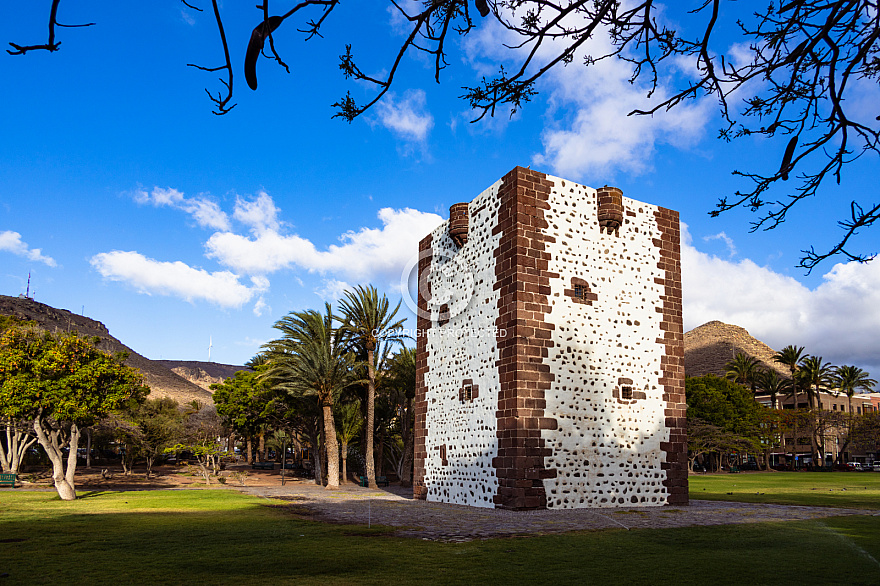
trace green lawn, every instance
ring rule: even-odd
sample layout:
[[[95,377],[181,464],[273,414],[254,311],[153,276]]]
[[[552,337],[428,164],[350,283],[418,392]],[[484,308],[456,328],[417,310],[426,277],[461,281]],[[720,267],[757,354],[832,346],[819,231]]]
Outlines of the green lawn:
[[[880,473],[866,472],[773,472],[706,475],[693,475],[689,477],[690,496],[697,499],[818,506],[829,506],[880,510]]]
[[[393,584],[493,584],[497,583],[560,584],[578,583],[625,584],[641,583],[718,584],[877,584],[880,569],[880,517],[842,517],[818,521],[654,530],[617,530],[456,543],[441,543],[390,537],[384,529],[334,525],[298,520],[271,502],[227,490],[114,492],[91,493],[72,503],[62,502],[49,493],[2,490],[0,494],[0,572],[10,574],[1,584]]]

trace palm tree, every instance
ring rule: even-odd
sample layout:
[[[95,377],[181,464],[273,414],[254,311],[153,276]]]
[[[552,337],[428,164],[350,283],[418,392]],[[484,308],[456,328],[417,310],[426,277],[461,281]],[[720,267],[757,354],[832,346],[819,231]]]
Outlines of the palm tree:
[[[401,435],[403,442],[403,452],[398,469],[398,474],[402,486],[411,486],[412,480],[412,468],[414,457],[413,408],[413,401],[415,396],[416,378],[416,349],[404,347],[391,359],[389,367],[390,377],[390,386],[397,397],[396,404],[403,404],[398,419],[400,423]]]
[[[291,312],[272,326],[282,332],[282,337],[263,346],[269,358],[269,365],[265,373],[261,375],[277,389],[295,396],[316,395],[321,406],[324,426],[324,439],[327,452],[327,488],[338,488],[340,478],[337,440],[333,415],[333,405],[338,395],[346,388],[358,382],[355,357],[348,349],[342,330],[332,328],[333,318],[330,305],[326,303],[326,315],[313,310],[298,312]]]
[[[337,407],[337,424],[336,432],[340,445],[342,465],[341,483],[348,484],[347,469],[347,465],[348,447],[358,435],[363,425],[363,421],[358,402],[352,402]]]
[[[774,368],[768,368],[759,371],[757,377],[757,384],[760,389],[770,395],[771,401],[771,408],[777,409],[777,395],[781,394],[788,390],[792,385],[791,379],[782,378]]]
[[[816,356],[807,356],[801,360],[800,371],[807,393],[810,409],[821,405],[820,396],[820,391],[822,387],[830,386],[833,369],[830,362],[822,363],[822,357]],[[814,464],[818,462],[819,442],[817,435],[818,431],[816,415],[812,412],[811,416],[813,431],[811,435],[811,440]]]
[[[753,357],[741,352],[737,352],[734,359],[726,364],[726,378],[738,383],[749,386],[754,396],[757,383],[759,361]]]
[[[266,354],[261,352],[257,354],[250,359],[244,365],[254,370],[255,370],[263,366],[268,362],[268,358]]]
[[[405,320],[393,321],[400,307],[400,302],[392,311],[388,300],[384,294],[380,297],[375,287],[371,285],[366,287],[358,285],[354,290],[347,290],[339,304],[342,315],[343,329],[362,350],[366,352],[368,381],[366,435],[365,440],[365,453],[366,473],[369,487],[376,488],[375,476],[375,463],[373,449],[374,435],[376,381],[375,352],[380,342],[401,343],[405,337],[402,328]]]
[[[793,468],[796,468],[797,458],[797,413],[799,397],[798,396],[798,381],[796,375],[798,371],[798,366],[805,348],[793,345],[789,345],[782,350],[777,352],[773,358],[775,362],[788,366],[791,374],[791,394],[793,397],[793,408],[795,412],[793,419]]]
[[[836,368],[833,376],[834,384],[847,395],[849,406],[849,413],[852,414],[852,406],[851,401],[853,396],[857,390],[870,391],[877,384],[876,380],[869,378],[869,373],[855,366],[844,365]]]
[[[773,360],[788,367],[790,371],[792,383],[796,381],[796,374],[805,349],[804,347],[798,347],[793,345],[789,345],[774,355]],[[798,402],[797,385],[793,384],[794,402],[794,409],[798,409]]]
[[[834,370],[830,362],[822,363],[822,357],[812,356],[807,356],[800,361],[800,369],[804,374],[810,408],[814,408],[819,401],[820,395],[820,388],[829,386],[832,381],[832,374]]]

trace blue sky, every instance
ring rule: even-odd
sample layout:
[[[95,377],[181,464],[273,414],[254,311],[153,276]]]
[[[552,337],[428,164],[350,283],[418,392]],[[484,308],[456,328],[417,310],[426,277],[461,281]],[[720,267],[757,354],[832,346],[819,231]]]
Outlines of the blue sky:
[[[538,87],[540,95],[519,114],[474,123],[459,89],[496,70],[500,32],[483,21],[465,42],[456,40],[439,85],[434,83],[430,63],[420,56],[406,57],[394,87],[377,107],[350,125],[332,117],[330,105],[349,90],[360,101],[374,90],[342,79],[336,60],[350,42],[365,72],[380,72],[389,65],[402,35],[401,23],[376,0],[351,0],[329,19],[321,37],[307,42],[289,27],[276,33],[276,45],[291,66],[291,75],[265,58],[258,63],[259,91],[246,88],[242,68],[244,46],[260,16],[251,4],[226,2],[222,7],[233,57],[236,108],[227,116],[215,117],[203,88],[219,92],[218,74],[196,71],[185,64],[220,65],[222,53],[210,12],[198,13],[179,3],[62,2],[59,20],[70,23],[96,21],[94,28],[59,30],[60,52],[0,57],[4,85],[0,107],[0,294],[23,294],[30,271],[37,300],[100,320],[122,341],[151,359],[205,360],[211,339],[213,361],[242,364],[273,336],[272,323],[290,311],[320,307],[348,285],[371,282],[398,300],[401,269],[416,252],[417,240],[445,218],[450,204],[471,199],[518,164],[593,186],[617,185],[626,196],[678,210],[687,226],[684,261],[686,330],[713,319],[738,324],[775,348],[795,343],[836,363],[855,363],[880,375],[880,265],[822,264],[808,277],[796,266],[802,248],[832,246],[839,232],[835,225],[855,197],[869,204],[876,195],[877,158],[867,156],[847,168],[841,185],[823,186],[821,196],[798,206],[788,222],[774,231],[749,234],[749,210],[735,210],[712,220],[707,214],[717,199],[749,186],[731,170],[774,171],[786,140],[747,139],[728,144],[716,139],[721,123],[712,100],[696,101],[649,119],[624,116],[632,108],[646,105],[644,87],[627,84],[628,71],[613,61],[589,71],[575,64],[546,77]],[[44,42],[48,1],[9,6],[0,28],[0,41],[27,44]],[[855,107],[880,101],[876,86],[853,95]],[[880,233],[860,234],[861,250],[880,251]],[[660,93],[671,91],[674,80],[664,78]]]

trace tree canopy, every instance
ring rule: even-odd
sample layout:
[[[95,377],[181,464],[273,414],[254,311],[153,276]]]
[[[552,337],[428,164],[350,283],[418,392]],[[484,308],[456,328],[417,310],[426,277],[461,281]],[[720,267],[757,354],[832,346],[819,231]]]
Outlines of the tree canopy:
[[[766,409],[756,402],[748,389],[726,379],[711,374],[701,377],[690,377],[686,379],[686,398],[688,406],[688,419],[697,419],[743,437],[757,438],[762,420],[762,412]]]
[[[875,109],[860,108],[858,96],[876,90],[880,72],[880,17],[876,0],[826,0],[770,1],[759,7],[751,3],[707,0],[693,4],[608,0],[392,0],[372,2],[370,10],[387,12],[402,26],[402,36],[391,38],[396,48],[385,63],[362,64],[352,43],[330,49],[340,51],[338,67],[345,78],[377,89],[364,103],[357,103],[349,92],[333,104],[334,116],[350,122],[379,102],[396,81],[408,55],[428,59],[433,79],[437,83],[468,35],[491,27],[497,72],[462,88],[460,97],[472,107],[475,120],[500,113],[513,115],[536,97],[543,77],[556,69],[573,65],[590,67],[603,60],[622,60],[631,71],[631,82],[644,81],[651,106],[628,112],[632,115],[658,115],[689,100],[708,97],[717,101],[721,122],[719,137],[726,141],[757,135],[775,141],[779,163],[770,171],[736,170],[752,187],[720,199],[712,215],[743,206],[759,213],[753,230],[777,227],[797,203],[811,196],[829,179],[840,183],[845,165],[865,154],[880,155],[880,117]],[[263,57],[291,71],[275,44],[276,38],[320,39],[322,27],[330,20],[347,17],[350,5],[336,0],[305,0],[257,4],[253,16],[254,28],[247,43],[229,45],[224,26],[224,8],[219,0],[204,0],[180,0],[217,28],[219,65],[187,64],[203,71],[222,74],[219,91],[206,89],[217,115],[228,114],[235,106],[234,73],[241,63],[247,86],[256,91],[258,62]],[[804,249],[800,265],[809,270],[824,259],[835,255],[861,262],[874,257],[851,243],[853,235],[880,219],[880,203],[851,201],[850,214],[839,222],[844,233],[837,244],[825,250]],[[49,30],[46,43],[11,38],[8,53],[21,56],[40,50],[55,52],[61,48],[59,27],[88,27],[101,20],[99,9],[92,22],[64,23],[61,0],[43,0]],[[795,176],[798,184],[784,197],[768,197],[768,189]],[[387,30],[358,30],[372,40],[388,42]],[[678,88],[671,92],[657,92],[661,80],[673,79]]]
[[[93,340],[70,334],[57,336],[34,329],[11,328],[5,331],[0,338],[0,415],[15,420],[32,422],[37,438],[53,465],[55,486],[63,500],[76,499],[74,479],[80,428],[90,425],[130,401],[141,402],[149,391],[141,382],[140,374],[123,363],[124,355],[110,355],[95,349]],[[66,470],[62,450],[69,447]]]

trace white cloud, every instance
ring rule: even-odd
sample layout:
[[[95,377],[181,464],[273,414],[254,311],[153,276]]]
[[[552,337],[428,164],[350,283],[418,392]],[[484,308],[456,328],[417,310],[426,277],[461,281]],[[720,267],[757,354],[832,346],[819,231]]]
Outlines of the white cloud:
[[[224,307],[240,307],[255,296],[268,288],[269,282],[265,277],[253,277],[251,288],[239,282],[239,276],[227,271],[209,272],[202,269],[196,269],[182,262],[163,262],[148,258],[134,251],[114,251],[95,255],[90,261],[93,267],[105,278],[109,280],[127,283],[142,293],[175,296],[191,302],[197,300],[206,300]]]
[[[718,258],[699,251],[691,245],[686,234],[682,249],[683,283],[685,332],[712,319],[745,327],[750,334],[778,350],[790,344],[805,346],[808,353],[821,356],[835,364],[856,364],[880,374],[880,311],[880,262],[835,264],[823,277],[823,282],[812,290],[793,278],[779,274],[748,259],[735,262]]]
[[[247,226],[256,234],[260,234],[271,231],[277,231],[280,226],[277,216],[279,210],[275,205],[273,199],[264,191],[260,191],[255,199],[250,201],[237,198],[236,200],[233,217]]]
[[[12,231],[0,232],[0,251],[9,252],[18,256],[24,257],[30,260],[40,262],[52,267],[56,267],[57,263],[53,258],[43,255],[42,250],[37,248],[32,249],[23,241],[20,233]]]
[[[349,284],[343,281],[332,279],[323,281],[322,286],[313,291],[323,300],[333,302],[341,298],[345,291],[352,288]]]
[[[646,97],[649,88],[645,82],[630,83],[632,65],[615,58],[598,61],[589,66],[583,66],[585,56],[607,54],[614,50],[605,33],[597,32],[582,48],[568,67],[555,67],[541,78],[537,89],[548,98],[548,122],[542,135],[543,152],[533,156],[533,164],[550,167],[554,173],[575,179],[587,178],[602,179],[615,171],[639,173],[649,170],[656,145],[664,143],[680,148],[689,147],[702,137],[715,103],[705,99],[680,104],[668,112],[664,111],[652,116],[627,116],[628,111],[646,109],[670,96],[671,92],[662,78],[650,102]],[[514,52],[506,49],[505,45],[516,45],[522,41],[494,22],[480,28],[466,40],[467,55],[474,70],[481,75],[497,75],[497,62],[510,64],[512,56],[523,57],[531,45]],[[541,65],[559,50],[558,42],[546,42],[535,55]],[[671,73],[683,75],[677,67],[673,65]]]
[[[367,281],[375,277],[397,278],[401,269],[417,248],[419,240],[441,223],[443,219],[437,215],[407,208],[400,210],[381,208],[378,213],[382,228],[363,228],[343,234],[340,238],[341,244],[328,246],[326,250],[319,250],[312,242],[297,235],[284,235],[267,229],[250,237],[229,232],[216,233],[206,242],[207,256],[237,271],[252,274],[267,274],[285,268],[298,267],[314,273],[338,275],[359,282]]]
[[[714,235],[703,236],[703,240],[707,242],[713,240],[720,240],[724,242],[728,250],[730,258],[737,254],[737,250],[732,238],[728,237],[724,231]]]
[[[188,25],[193,27],[196,23],[195,18],[184,9],[180,9],[181,19]]]
[[[260,296],[253,308],[253,312],[257,317],[261,317],[265,313],[271,314],[272,309],[265,301],[263,296]]]
[[[429,131],[433,128],[434,122],[433,116],[426,109],[426,93],[422,90],[407,90],[400,101],[395,101],[396,96],[389,92],[376,106],[376,111],[381,123],[394,134],[405,141],[418,142],[425,142]]]
[[[220,230],[229,230],[230,224],[227,215],[221,211],[217,203],[204,197],[186,198],[181,191],[171,188],[154,187],[151,192],[140,189],[134,193],[134,200],[141,204],[149,204],[155,207],[170,207],[181,210],[191,215],[198,225],[202,227]]]

